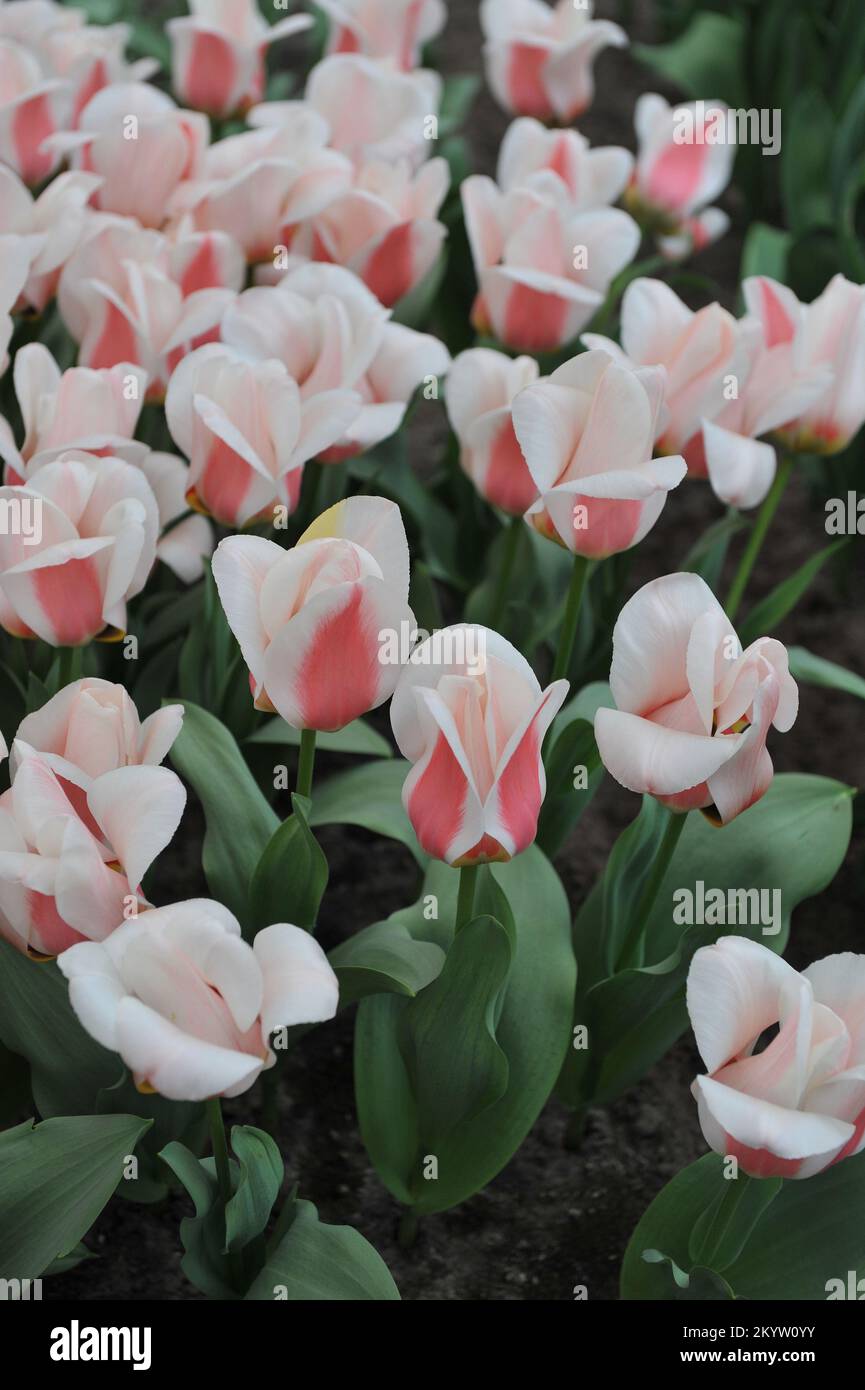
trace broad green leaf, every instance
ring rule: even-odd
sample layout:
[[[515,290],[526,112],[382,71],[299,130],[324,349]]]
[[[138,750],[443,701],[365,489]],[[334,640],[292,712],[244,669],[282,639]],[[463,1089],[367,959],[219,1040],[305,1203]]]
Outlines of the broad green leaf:
[[[232,735],[215,717],[191,702],[184,701],[184,717],[181,732],[171,749],[170,758],[179,773],[191,784],[203,806],[207,824],[202,853],[204,871],[213,896],[226,905],[246,929],[252,926],[248,898],[253,873],[280,822],[255,782]]]
[[[316,736],[316,747],[318,751],[389,758],[393,756],[393,750],[389,742],[360,717],[336,733],[319,732]],[[246,743],[300,747],[300,731],[293,728],[277,717],[269,720],[247,738]]]
[[[742,76],[746,69],[746,27],[742,18],[702,11],[695,14],[688,27],[679,37],[667,44],[649,46],[642,44],[634,44],[633,51],[638,60],[677,85],[692,98],[723,100],[734,108],[749,106]]]
[[[122,1179],[124,1164],[149,1124],[136,1116],[112,1116],[53,1117],[35,1126],[32,1120],[0,1134],[0,1278],[26,1279],[39,1277],[52,1263],[73,1251],[91,1226]]]
[[[252,875],[249,892],[249,916],[253,932],[276,922],[289,922],[310,931],[314,929],[320,904],[328,882],[328,867],[325,855],[309,828],[310,800],[293,793],[292,798],[293,814],[276,830],[267,845]]]
[[[159,1155],[181,1183],[194,1202],[195,1215],[181,1218],[180,1234],[185,1253],[180,1261],[183,1272],[193,1285],[213,1300],[232,1300],[240,1296],[229,1281],[228,1264],[225,1252],[226,1223],[219,1197],[219,1191],[213,1158],[199,1159],[183,1144],[175,1141],[165,1147]]]
[[[226,1226],[227,1246],[228,1250],[240,1250],[263,1234],[280,1191],[284,1175],[284,1165],[278,1146],[268,1134],[253,1126],[235,1126],[231,1130],[231,1147],[239,1169],[233,1195],[226,1207]]]
[[[850,1215],[861,1211],[865,1197],[865,1154],[859,1154],[803,1181],[788,1180],[758,1219],[742,1252],[723,1271],[723,1279],[737,1300],[825,1301],[841,1281],[846,1286],[848,1272],[865,1269],[865,1226]],[[622,1267],[621,1295],[624,1300],[665,1299],[671,1297],[670,1275],[659,1264],[646,1262],[645,1252],[662,1250],[683,1271],[690,1272],[689,1242],[694,1227],[725,1184],[723,1158],[709,1153],[680,1172],[649,1206],[629,1242]]]
[[[409,1011],[424,1004],[426,990],[413,1002],[388,993],[362,1000],[358,1013],[355,1048],[355,1080],[361,1134],[381,1179],[398,1199],[423,1213],[447,1210],[482,1188],[506,1165],[535,1121],[549,1095],[569,1041],[575,965],[569,938],[567,901],[555,871],[535,845],[510,863],[490,868],[491,890],[479,887],[476,911],[501,914],[495,895],[504,893],[516,926],[513,961],[505,989],[496,1006],[495,1041],[507,1060],[507,1088],[498,1100],[458,1126],[432,1150],[421,1151],[422,1122],[403,1052]],[[419,902],[395,915],[416,940],[432,942],[446,949],[452,944],[458,873],[436,861],[430,865]],[[424,1154],[431,1154],[439,1161],[437,1177],[424,1177]],[[427,915],[434,907],[437,917]]]
[[[781,184],[786,221],[795,236],[802,236],[816,228],[832,225],[832,202],[829,188],[827,151],[831,150],[835,134],[834,117],[826,99],[820,91],[812,87],[801,92],[796,99],[790,118],[785,123],[781,160]]]
[[[743,644],[747,645],[760,636],[772,634],[774,630],[794,607],[829,559],[850,543],[850,537],[844,537],[830,544],[815,554],[790,576],[775,587],[768,596],[750,610],[744,622],[739,625],[739,632]]]
[[[410,768],[404,760],[389,759],[373,762],[337,775],[315,787],[309,824],[313,827],[330,824],[352,824],[399,841],[409,849],[421,865],[426,861],[402,804],[402,788]]]
[[[613,706],[612,696],[607,682],[596,682],[587,686],[565,705],[556,718],[548,737],[544,758],[547,780],[547,787],[538,825],[537,844],[551,857],[556,854],[590,803],[602,780],[604,774],[594,735],[594,718],[598,708]],[[574,784],[582,781],[584,768],[586,787]]]
[[[329,1225],[320,1221],[315,1205],[300,1199],[290,1227],[266,1262],[246,1294],[248,1300],[296,1301],[373,1301],[399,1300],[399,1293],[385,1263],[371,1245],[353,1227]]]
[[[573,1022],[588,1029],[588,1048],[570,1049],[558,1089],[567,1104],[607,1103],[637,1081],[668,1049],[688,1025],[683,990],[693,951],[727,934],[745,935],[779,952],[785,948],[792,910],[802,901],[821,892],[833,879],[845,857],[852,828],[852,789],[831,779],[801,774],[778,775],[764,798],[725,827],[716,828],[698,813],[691,813],[671,864],[659,890],[645,936],[650,955],[644,966],[609,977],[604,940],[604,881],[596,884],[574,923],[574,948],[580,964],[580,981]],[[674,919],[674,893],[685,888],[696,894],[699,881],[709,890],[767,889],[766,903],[771,911],[773,890],[781,891],[782,926],[778,934],[764,934],[760,923],[739,923],[678,925]]]
[[[797,681],[804,683],[840,691],[865,699],[865,678],[813,653],[802,647],[792,647],[788,652],[791,673]]]
[[[345,1007],[368,995],[382,993],[393,993],[413,998],[437,977],[446,957],[441,947],[431,942],[416,940],[402,921],[392,918],[373,925],[354,935],[330,952],[329,961],[339,980],[340,1007]]]
[[[792,240],[790,232],[772,227],[764,223],[756,222],[751,224],[746,235],[742,254],[740,280],[760,275],[767,276],[782,283],[787,283],[787,263]]]
[[[457,132],[467,121],[472,107],[481,87],[481,78],[475,73],[449,74],[444,80],[438,118],[439,137],[443,138]]]

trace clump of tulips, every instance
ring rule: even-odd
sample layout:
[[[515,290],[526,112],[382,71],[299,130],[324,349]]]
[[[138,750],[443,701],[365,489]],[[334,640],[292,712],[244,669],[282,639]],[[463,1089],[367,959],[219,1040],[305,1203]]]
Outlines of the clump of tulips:
[[[496,176],[472,171],[461,135],[466,85],[432,66],[447,13],[443,0],[320,0],[326,23],[261,11],[255,0],[195,0],[166,26],[164,62],[136,55],[130,26],[99,27],[53,0],[0,5],[0,713],[5,789],[0,796],[0,1043],[33,1100],[0,1131],[0,1220],[29,1197],[3,1249],[2,1279],[37,1279],[84,1257],[80,1243],[111,1196],[155,1203],[182,1187],[195,1203],[179,1234],[188,1281],[215,1299],[400,1297],[383,1259],[359,1231],[328,1225],[284,1183],[280,1136],[286,1053],[353,1006],[359,1131],[411,1245],[420,1223],[478,1193],[510,1161],[554,1091],[569,1113],[565,1143],[579,1146],[596,1109],[633,1087],[691,1025],[704,1067],[692,1088],[708,1152],[652,1202],[624,1257],[624,1298],[821,1296],[826,1280],[862,1252],[824,1213],[861,1199],[865,1178],[865,954],[829,953],[800,972],[783,959],[796,906],[828,885],[848,850],[852,789],[821,775],[773,772],[779,736],[796,766],[800,683],[856,690],[856,676],[775,636],[820,570],[854,543],[852,533],[821,547],[822,509],[806,564],[769,593],[755,582],[787,484],[833,489],[865,420],[865,286],[839,268],[811,291],[787,283],[774,238],[751,241],[738,314],[694,288],[680,264],[730,231],[724,191],[736,174],[736,146],[709,138],[730,113],[717,92],[674,107],[648,90],[635,107],[635,150],[593,146],[576,127],[625,29],[568,0],[482,0],[483,65],[503,122]],[[329,872],[313,830],[321,823],[357,825],[409,847],[420,872],[417,898],[325,951],[314,933]],[[570,904],[555,865],[581,854],[580,823],[605,772],[638,801],[594,888]],[[753,1249],[777,1236],[796,1200],[793,1292],[754,1270]],[[172,901],[164,864],[199,854],[210,896]],[[699,489],[718,518],[679,552],[674,519]],[[630,552],[663,533],[663,564],[640,588],[631,579]],[[282,48],[312,60],[291,101],[277,64]],[[358,762],[327,772],[316,749]]]

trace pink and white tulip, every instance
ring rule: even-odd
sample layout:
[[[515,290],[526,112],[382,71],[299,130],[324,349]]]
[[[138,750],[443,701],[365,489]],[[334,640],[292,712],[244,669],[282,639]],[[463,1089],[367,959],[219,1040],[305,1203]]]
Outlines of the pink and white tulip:
[[[222,329],[223,342],[253,361],[280,360],[298,384],[303,402],[324,391],[349,390],[357,393],[362,403],[345,436],[318,456],[321,462],[337,462],[364,452],[396,432],[402,423],[409,400],[424,378],[444,375],[451,361],[448,352],[436,338],[390,322],[388,312],[358,278],[342,267],[319,264],[298,265],[273,288],[255,287],[241,294],[225,316]]]
[[[272,25],[266,23],[255,0],[189,0],[190,15],[170,20],[166,27],[172,46],[172,88],[184,104],[218,118],[241,114],[263,98],[266,78],[265,55],[270,44],[306,30],[314,23],[310,15],[292,15]]]
[[[392,306],[424,279],[438,259],[447,233],[438,216],[449,187],[450,175],[446,160],[437,157],[426,162],[416,174],[407,159],[395,162],[375,161],[366,163],[356,171],[352,187],[336,196],[320,213],[301,226],[290,244],[292,252],[312,260],[331,262],[347,267],[369,287],[383,305]]]
[[[53,646],[79,646],[95,638],[114,639],[126,631],[126,602],[143,588],[155,557],[159,523],[156,501],[143,473],[135,466],[116,458],[99,458],[82,453],[47,462],[23,487],[0,487],[0,501],[7,507],[28,508],[39,521],[33,535],[0,533],[0,624],[14,636],[39,637]]]
[[[626,149],[616,146],[591,148],[588,141],[576,130],[547,129],[541,122],[530,116],[513,121],[506,132],[500,148],[497,169],[497,183],[503,192],[508,193],[520,187],[531,186],[539,174],[553,174],[560,180],[575,211],[582,211],[609,206],[617,201],[627,185],[633,166],[633,156]]]
[[[169,201],[181,182],[197,177],[210,136],[208,119],[200,113],[178,109],[170,97],[153,86],[135,82],[114,84],[99,91],[87,104],[81,114],[78,131],[52,137],[51,148],[70,156],[75,168],[98,175],[103,181],[93,196],[92,205],[99,210],[136,218],[144,227],[161,227],[167,214]]]
[[[686,1001],[699,1050],[708,1072],[697,1077],[692,1088],[704,1137],[715,1153],[735,1158],[741,1170],[753,1177],[808,1178],[861,1151],[865,1145],[865,956],[848,952],[825,957],[799,973],[768,948],[740,936],[727,936],[695,953],[689,971]],[[760,1052],[754,1051],[763,1034],[777,1026],[778,1032]]]
[[[537,489],[527,466],[515,434],[511,409],[514,397],[538,379],[539,369],[533,358],[523,357],[513,360],[505,354],[478,347],[462,352],[453,362],[446,381],[445,398],[449,420],[459,442],[461,466],[485,500],[511,515],[523,515],[537,498]]]
[[[180,184],[172,198],[169,210],[176,233],[221,232],[232,236],[249,263],[273,262],[280,248],[290,247],[299,224],[319,214],[338,194],[351,187],[352,165],[347,156],[327,147],[328,129],[326,121],[303,102],[270,102],[249,112],[250,123],[258,127],[219,141],[207,151],[197,175]]]
[[[413,765],[403,787],[403,802],[423,850],[453,866],[506,861],[532,844],[547,784],[541,753],[544,736],[567,695],[568,681],[559,680],[542,690],[528,662],[508,641],[487,628],[463,624],[433,634],[415,648],[402,672],[391,707],[391,723],[400,751]]]
[[[9,364],[8,348],[14,331],[12,312],[17,306],[28,279],[32,262],[32,247],[27,239],[15,236],[0,236],[0,377],[5,372]]]
[[[86,759],[91,770],[81,767],[62,754],[44,756],[19,737],[12,748],[13,778],[11,788],[0,797],[0,933],[21,951],[40,956],[58,955],[80,941],[105,939],[128,916],[146,904],[138,887],[149,866],[175,835],[187,798],[182,782],[171,770],[151,764],[121,763],[117,718],[108,710],[81,712],[81,722],[64,749]],[[177,716],[170,712],[166,720],[152,731],[163,744],[176,734]],[[99,728],[99,743],[83,749],[77,738],[86,725],[89,742]]]
[[[417,165],[425,160],[430,150],[430,141],[437,138],[437,115],[441,99],[442,84],[437,72],[421,69],[404,74],[358,54],[342,54],[326,58],[311,70],[305,93],[306,102],[327,122],[330,146],[360,164],[370,160],[391,160],[409,157]],[[252,123],[257,118],[268,123],[279,118],[279,103],[268,103],[251,113]]]
[[[537,176],[530,186],[504,193],[487,176],[470,176],[460,187],[467,229],[479,290],[472,317],[481,333],[492,332],[499,342],[517,350],[533,353],[551,351],[573,340],[599,309],[612,279],[631,261],[639,248],[640,234],[635,221],[621,210],[606,208],[575,212],[561,180],[553,173]]]
[[[643,226],[656,235],[661,252],[671,259],[679,259],[719,239],[729,227],[729,217],[720,209],[708,206],[728,185],[736,153],[735,143],[712,138],[720,131],[726,138],[727,108],[722,102],[684,103],[672,108],[659,94],[645,94],[638,99],[634,118],[639,151],[625,203]]]
[[[128,362],[102,371],[77,366],[62,372],[48,349],[41,342],[22,345],[15,357],[13,379],[25,434],[19,450],[7,421],[0,416],[0,457],[6,465],[5,482],[16,486],[26,480],[41,467],[70,449],[98,456],[107,454],[137,463],[146,452],[146,446],[132,439],[144,401],[147,378],[142,369]]]
[[[46,75],[37,55],[25,46],[8,38],[0,37],[0,161],[9,166],[27,185],[39,185],[54,172],[60,161],[59,151],[45,146],[46,139],[63,130],[71,112],[71,90],[67,84]],[[16,8],[8,5],[3,10]]]
[[[330,20],[327,47],[328,53],[359,53],[369,58],[388,61],[403,71],[410,72],[419,64],[422,47],[438,35],[445,25],[446,15],[444,0],[322,0],[320,7]]]
[[[637,368],[663,367],[664,371],[664,404],[658,419],[657,452],[685,455],[692,474],[705,477],[705,463],[702,457],[701,430],[704,421],[717,418],[734,392],[740,390],[748,368],[748,346],[735,319],[716,302],[694,312],[663,281],[641,278],[632,282],[624,293],[621,311],[621,346],[599,335],[585,334],[582,341],[591,349],[602,349],[616,360]]]
[[[706,810],[712,820],[726,824],[761,799],[773,780],[773,764],[765,746],[771,726],[784,733],[792,727],[798,711],[798,689],[789,672],[786,648],[773,638],[761,637],[743,651],[735,630],[707,584],[693,573],[667,575],[644,586],[623,607],[614,630],[610,684],[617,709],[598,710],[594,729],[602,761],[613,777],[630,791],[652,795],[675,811]]]
[[[188,499],[192,505],[226,525],[239,528],[256,519],[264,519],[280,506],[290,515],[298,503],[303,464],[340,441],[359,412],[361,399],[354,391],[327,389],[302,397],[300,388],[283,363],[274,359],[254,363],[222,344],[210,344],[191,353],[174,370],[165,399],[166,417],[172,437],[190,463]]]
[[[558,0],[552,7],[543,0],[481,0],[480,17],[486,41],[484,51],[487,79],[497,101],[507,111],[565,125],[587,109],[594,98],[594,60],[605,47],[626,47],[628,37],[618,24],[593,18],[591,3],[575,5],[572,0]]]
[[[607,353],[598,350],[582,354],[557,369],[550,377],[528,386],[516,397],[512,409],[515,432],[539,496],[525,514],[529,525],[574,553],[597,560],[630,548],[642,540],[660,517],[669,492],[685,478],[686,464],[680,456],[654,458],[652,449],[663,390],[663,372],[658,369],[632,370],[613,361]]]
[[[140,920],[124,922],[104,943],[83,943],[64,953],[58,964],[69,982],[69,1000],[85,1030],[107,1049],[119,1053],[141,1091],[158,1093],[171,1100],[190,1101],[243,1094],[277,1060],[269,1041],[274,1030],[332,1019],[338,1006],[338,982],[321,947],[308,932],[283,922],[260,929],[251,945],[242,940],[237,919],[216,900],[194,899],[149,911]]]
[[[64,173],[52,180],[38,198],[34,197],[13,171],[0,164],[0,236],[16,236],[30,250],[31,263],[22,298],[26,306],[38,312],[42,311],[54,294],[62,267],[75,250],[84,235],[88,217],[87,202],[101,181],[96,176],[78,173]]]
[[[399,676],[400,664],[386,660],[383,633],[400,633],[403,624],[415,625],[408,603],[409,551],[398,506],[384,499],[363,496],[342,501],[319,516],[289,552],[267,539],[249,536],[226,538],[218,547],[211,564],[222,604],[250,672],[250,683],[256,708],[277,712],[294,728],[335,731],[380,705],[392,695]]]

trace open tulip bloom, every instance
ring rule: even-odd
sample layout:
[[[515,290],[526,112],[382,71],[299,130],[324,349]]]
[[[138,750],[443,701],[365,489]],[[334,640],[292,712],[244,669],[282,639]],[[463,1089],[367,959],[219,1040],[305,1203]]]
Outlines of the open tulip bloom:
[[[789,672],[786,650],[780,642],[764,636],[744,650],[727,616],[704,581],[695,574],[674,574],[648,583],[623,607],[614,630],[610,684],[616,708],[598,710],[594,728],[601,758],[610,773],[628,790],[653,795],[676,812],[701,809],[726,824],[763,797],[773,778],[773,766],[765,745],[771,726],[784,733],[792,727],[798,711],[798,690]]]

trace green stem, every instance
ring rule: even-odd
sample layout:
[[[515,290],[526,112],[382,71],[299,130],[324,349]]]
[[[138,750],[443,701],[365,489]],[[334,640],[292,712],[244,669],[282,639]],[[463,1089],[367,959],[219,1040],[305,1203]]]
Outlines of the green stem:
[[[497,578],[494,598],[490,616],[490,626],[497,631],[504,614],[521,534],[525,523],[520,515],[511,518],[505,534],[501,563]]]
[[[217,1180],[224,1213],[233,1194],[227,1142],[219,1096],[207,1099],[206,1106],[210,1127],[211,1139]],[[243,1266],[240,1252],[229,1252],[228,1259],[231,1281],[237,1292],[242,1292],[243,1284]],[[226,1225],[226,1244],[228,1238]]]
[[[316,740],[316,730],[304,729],[301,734],[296,786],[297,793],[307,798],[311,797]]]
[[[625,969],[635,958],[659,890],[672,859],[687,818],[687,813],[668,812],[668,820],[663,837],[620,953],[617,970]]]
[[[794,460],[791,455],[782,455],[773,484],[762,505],[755,522],[726,601],[725,610],[730,620],[734,620],[748,583],[752,571],[791,474]]]
[[[566,677],[569,668],[579,620],[580,609],[585,588],[589,562],[584,556],[575,555],[571,579],[553,672],[552,679],[556,680]]]
[[[59,647],[58,652],[59,659],[58,676],[58,692],[73,682],[76,678],[76,673],[79,668],[80,654],[80,649],[73,647]]]
[[[455,927],[455,934],[471,921],[473,913],[478,865],[465,865],[460,868],[460,873],[457,908]]]
[[[280,1068],[279,1063],[279,1054],[277,1054],[277,1062],[270,1068],[262,1073],[262,1098],[261,1121],[262,1128],[271,1136],[275,1136],[278,1125],[278,1109]]]
[[[408,1207],[403,1213],[400,1221],[398,1235],[398,1243],[402,1249],[411,1248],[414,1244],[419,1230],[419,1220],[416,1208]]]

